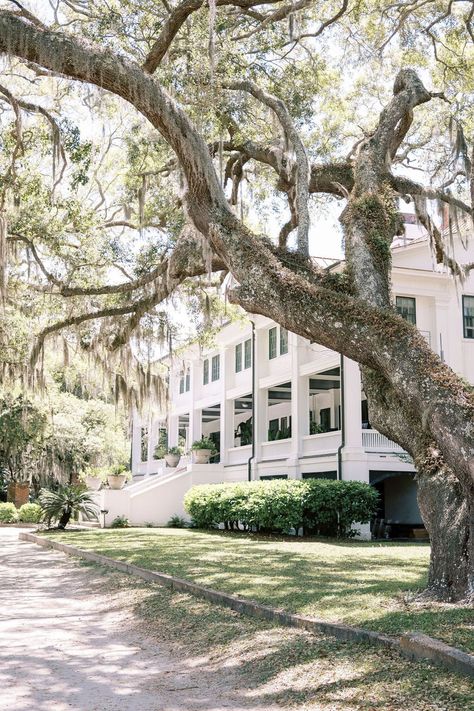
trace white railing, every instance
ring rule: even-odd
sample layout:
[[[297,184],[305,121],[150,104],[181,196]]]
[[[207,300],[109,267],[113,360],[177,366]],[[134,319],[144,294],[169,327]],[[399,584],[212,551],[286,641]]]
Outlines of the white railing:
[[[228,459],[228,465],[243,464],[247,462],[251,454],[252,446],[250,445],[246,445],[242,446],[227,449]]]
[[[261,443],[262,451],[262,460],[281,459],[287,458],[290,454],[291,446],[291,439],[275,440]]]
[[[339,430],[334,432],[329,432],[303,436],[303,454],[307,456],[314,454],[319,454],[323,452],[335,452],[341,443],[341,433]]]
[[[405,450],[397,444],[375,430],[362,430],[362,440],[363,448],[368,451],[390,451],[403,453]]]

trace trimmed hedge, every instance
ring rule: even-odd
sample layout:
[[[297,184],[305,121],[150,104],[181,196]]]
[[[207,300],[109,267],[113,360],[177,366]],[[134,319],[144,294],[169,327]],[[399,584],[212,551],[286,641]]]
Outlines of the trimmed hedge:
[[[24,503],[20,508],[18,512],[19,520],[25,523],[39,523],[41,519],[42,515],[42,509],[40,505],[35,503]]]
[[[0,502],[0,523],[13,523],[17,522],[18,518],[18,512],[15,506],[12,502]]]
[[[184,506],[198,528],[213,528],[223,524],[227,530],[274,531],[287,534],[292,528],[307,533],[335,537],[350,537],[357,534],[352,523],[368,523],[376,512],[378,500],[378,492],[368,484],[353,481],[311,480],[271,480],[229,484],[203,485],[192,487],[184,497]]]

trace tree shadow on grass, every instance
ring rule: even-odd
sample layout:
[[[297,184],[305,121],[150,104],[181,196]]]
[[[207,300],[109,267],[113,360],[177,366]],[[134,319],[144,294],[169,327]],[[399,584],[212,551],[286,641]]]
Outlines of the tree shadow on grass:
[[[164,590],[155,592],[150,589],[148,594],[135,608],[137,617],[145,620],[148,629],[165,636],[181,653],[207,655],[200,663],[211,667],[217,676],[230,668],[237,673],[241,690],[248,689],[246,696],[265,706],[275,705],[285,707],[305,704],[304,708],[326,709],[330,710],[371,709],[392,711],[403,707],[406,711],[437,710],[458,711],[469,706],[474,699],[469,681],[428,665],[410,662],[392,650],[376,648],[365,644],[344,643],[323,635],[319,636],[302,631],[276,627],[264,622],[252,620],[189,596]]]
[[[291,612],[297,612],[332,621],[341,621],[393,634],[419,629],[431,635],[459,645],[468,651],[474,649],[467,625],[470,609],[453,606],[433,606],[429,609],[420,608],[404,599],[407,593],[423,589],[426,583],[428,559],[406,556],[407,546],[389,546],[350,541],[338,542],[337,555],[331,557],[333,540],[323,547],[321,555],[314,554],[311,546],[291,546],[290,550],[280,550],[275,547],[283,538],[256,540],[248,535],[217,532],[206,533],[190,531],[175,533],[132,530],[109,534],[80,533],[77,538],[68,537],[71,541],[117,559],[126,560],[139,566],[184,578],[221,591],[235,594]]]

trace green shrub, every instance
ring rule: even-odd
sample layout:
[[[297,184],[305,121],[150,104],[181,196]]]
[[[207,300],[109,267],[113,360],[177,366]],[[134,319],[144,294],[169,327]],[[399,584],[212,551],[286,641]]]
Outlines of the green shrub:
[[[18,512],[14,504],[10,502],[0,502],[0,523],[13,523],[17,522],[18,518]]]
[[[187,493],[184,500],[184,506],[198,528],[211,528],[223,524],[226,529],[237,530],[275,531],[286,533],[293,529],[327,536],[350,537],[357,533],[352,526],[354,522],[368,523],[376,511],[378,496],[376,490],[363,482],[319,480],[272,480],[232,484],[204,485],[193,487]]]
[[[187,526],[186,522],[184,518],[178,515],[173,515],[170,519],[167,524],[168,527],[175,528],[184,528]]]
[[[378,500],[378,492],[368,484],[362,482],[352,481],[310,480],[306,482],[308,488],[305,495],[303,525],[306,531],[332,537],[350,537],[358,533],[352,526],[353,522],[368,523],[376,512]]]
[[[130,527],[130,523],[129,519],[125,516],[123,515],[118,515],[111,523],[111,528],[126,528]]]
[[[19,520],[25,523],[39,523],[41,519],[42,513],[42,509],[40,505],[35,503],[26,503],[21,506],[18,512]]]

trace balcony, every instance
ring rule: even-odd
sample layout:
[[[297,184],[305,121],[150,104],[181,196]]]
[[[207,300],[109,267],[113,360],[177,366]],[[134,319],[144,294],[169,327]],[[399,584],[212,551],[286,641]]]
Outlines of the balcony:
[[[362,444],[364,449],[369,452],[390,452],[405,453],[405,450],[397,444],[386,437],[377,431],[372,429],[373,430],[362,430]]]

